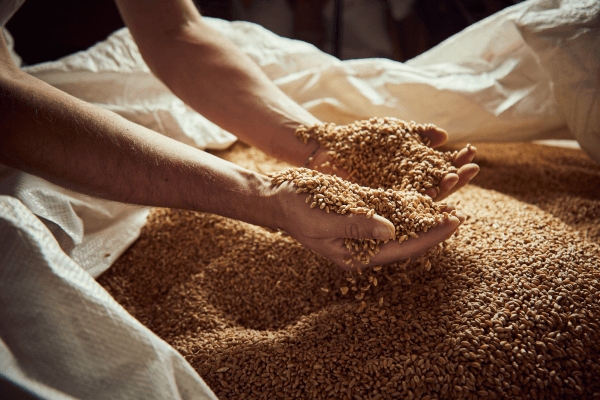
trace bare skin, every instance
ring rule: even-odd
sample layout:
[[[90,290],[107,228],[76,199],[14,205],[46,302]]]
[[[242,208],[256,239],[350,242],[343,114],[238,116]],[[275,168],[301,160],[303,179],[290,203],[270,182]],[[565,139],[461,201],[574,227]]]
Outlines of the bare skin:
[[[364,214],[350,214],[340,215],[332,213],[327,213],[320,209],[307,207],[304,196],[298,196],[291,184],[287,183],[280,186],[285,194],[280,198],[284,203],[284,209],[288,210],[285,217],[289,219],[287,233],[317,253],[324,255],[341,268],[347,270],[395,262],[410,258],[414,260],[425,253],[428,249],[449,238],[464,221],[466,216],[457,210],[456,216],[450,216],[442,221],[435,227],[425,232],[418,232],[418,238],[410,238],[401,244],[391,239],[387,244],[380,243],[380,252],[373,257],[367,265],[357,263],[347,264],[342,260],[350,254],[345,245],[345,238],[361,239],[366,236],[362,229],[370,220],[380,221],[390,228],[390,235],[386,238],[392,238],[391,233],[394,228],[391,222],[377,215],[369,219]],[[450,212],[456,208],[450,204],[441,211]],[[312,224],[307,225],[301,222],[307,217],[311,217]],[[344,225],[340,225],[335,222],[341,218],[348,222]],[[378,238],[385,240],[383,236]]]
[[[384,240],[392,237],[391,222],[377,216],[369,219],[361,215],[336,215],[319,212],[306,206],[304,199],[288,187],[273,188],[268,178],[161,135],[124,119],[113,113],[77,99],[22,72],[13,64],[3,39],[0,34],[0,162],[74,190],[112,200],[142,205],[188,209],[213,213],[258,225],[284,230],[304,245],[343,267],[342,259],[347,253],[342,240],[347,237]],[[293,135],[299,125],[311,125],[319,121],[281,92],[254,63],[230,42],[205,24],[190,0],[117,0],[120,10],[150,68],[172,91],[197,111],[245,141],[276,157],[300,166],[319,145],[314,141],[304,144]],[[399,261],[424,251],[453,233],[462,221],[459,214],[421,236],[398,245],[391,242],[381,247],[381,254],[373,259],[373,264]]]
[[[443,200],[463,187],[468,184],[471,179],[479,172],[479,167],[472,162],[476,154],[476,147],[472,146],[468,148],[466,147],[459,151],[454,160],[454,166],[458,168],[457,173],[446,174],[442,179],[438,188],[439,192],[433,189],[429,189],[425,193],[437,201]],[[430,147],[435,148],[440,147],[446,143],[448,139],[448,133],[442,130],[427,130],[423,135],[430,140]]]

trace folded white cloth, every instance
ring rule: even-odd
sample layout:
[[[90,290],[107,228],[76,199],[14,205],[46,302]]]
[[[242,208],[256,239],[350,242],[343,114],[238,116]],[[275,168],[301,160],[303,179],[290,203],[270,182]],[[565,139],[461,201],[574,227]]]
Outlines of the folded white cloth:
[[[600,163],[600,2],[596,0],[529,0],[504,10],[466,29],[427,52],[408,62],[409,66],[422,69],[435,83],[436,91],[426,93],[448,99],[446,104],[435,113],[440,115],[429,120],[447,129],[453,139],[472,141],[514,141],[564,137],[568,130],[591,157]]]
[[[65,254],[52,234],[40,220],[20,201],[10,196],[0,196],[0,374],[10,381],[45,399],[216,399],[214,395],[184,358],[130,315],[79,265]]]

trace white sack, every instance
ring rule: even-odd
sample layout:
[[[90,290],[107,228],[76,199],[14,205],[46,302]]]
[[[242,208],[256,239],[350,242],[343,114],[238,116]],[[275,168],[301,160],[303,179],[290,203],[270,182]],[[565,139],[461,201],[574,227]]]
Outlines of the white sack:
[[[13,382],[46,399],[194,399],[203,400],[217,398],[180,354],[141,324],[124,309],[86,272],[64,253],[50,231],[18,200],[9,196],[0,196],[0,373]]]
[[[41,178],[20,172],[16,172],[0,182],[0,194],[12,196],[18,199],[45,224],[55,237],[63,251],[92,276],[97,277],[109,267],[137,238],[149,212],[149,208],[128,205],[96,198],[73,192],[48,182]]]
[[[443,112],[438,124],[448,129],[453,139],[472,141],[508,141],[550,137],[552,133],[569,130],[581,145],[596,161],[600,162],[600,2],[596,0],[540,0],[526,2],[506,9],[468,28],[425,53],[408,62],[411,67],[421,68],[432,77],[438,90],[451,91],[456,102],[451,115]]]

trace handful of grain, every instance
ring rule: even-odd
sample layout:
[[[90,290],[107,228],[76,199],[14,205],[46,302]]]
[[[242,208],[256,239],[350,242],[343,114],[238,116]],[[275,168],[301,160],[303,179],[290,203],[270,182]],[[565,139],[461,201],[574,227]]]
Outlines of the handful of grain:
[[[411,237],[418,237],[417,232],[426,232],[431,228],[437,225],[440,220],[446,217],[448,213],[440,211],[440,206],[433,202],[431,198],[414,191],[401,191],[374,189],[355,184],[335,176],[326,175],[316,171],[303,168],[293,168],[284,171],[268,174],[273,184],[278,186],[285,182],[291,182],[296,189],[296,193],[307,193],[306,201],[312,209],[317,207],[328,213],[333,211],[339,214],[344,214],[348,212],[356,214],[364,214],[369,218],[377,214],[394,223],[396,240],[401,243]],[[379,240],[346,238],[345,245],[352,254],[343,261],[348,264],[354,259],[366,265],[379,250]]]
[[[424,132],[437,129],[433,124],[420,125],[413,122],[408,123],[395,118],[385,117],[359,121],[348,125],[340,126],[330,123],[317,124],[309,128],[302,126],[296,130],[296,135],[306,143],[310,138],[316,139],[324,149],[329,150],[329,155],[334,164],[333,169],[342,168],[348,171],[353,180],[368,187],[398,190],[415,190],[422,193],[431,188],[437,188],[441,180],[446,174],[456,172],[457,168],[451,164],[457,152],[441,152],[428,147],[429,141],[421,136]]]

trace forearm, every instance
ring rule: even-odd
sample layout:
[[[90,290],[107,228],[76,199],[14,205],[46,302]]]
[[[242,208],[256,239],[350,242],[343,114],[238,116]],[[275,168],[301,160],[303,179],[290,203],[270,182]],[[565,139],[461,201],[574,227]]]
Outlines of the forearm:
[[[130,122],[113,113],[74,98],[30,76],[21,75],[0,79],[0,119],[2,126],[0,133],[0,163],[18,168],[74,190],[112,200],[142,205],[191,209],[213,213],[264,226],[275,226],[268,209],[270,185],[267,178]]]
[[[313,125],[319,121],[287,96],[272,83],[254,62],[231,42],[206,24],[189,1],[144,1],[141,7],[137,0],[119,0],[119,5],[123,16],[135,39],[145,60],[154,73],[181,99],[205,117],[237,136],[242,140],[259,148],[271,155],[300,166],[319,145],[315,141],[305,145],[293,135],[299,125]]]

